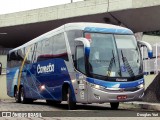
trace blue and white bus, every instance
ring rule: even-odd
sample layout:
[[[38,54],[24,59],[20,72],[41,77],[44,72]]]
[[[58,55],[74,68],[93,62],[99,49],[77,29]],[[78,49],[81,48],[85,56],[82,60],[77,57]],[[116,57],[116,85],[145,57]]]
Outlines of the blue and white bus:
[[[76,109],[76,103],[101,103],[110,102],[111,108],[117,110],[120,102],[140,100],[144,94],[144,87],[143,68],[141,55],[139,47],[139,43],[147,46],[149,55],[152,56],[152,51],[150,45],[142,41],[138,43],[136,40],[132,31],[126,28],[118,26],[98,23],[82,23],[69,23],[42,35],[26,43],[25,44],[10,51],[7,58],[7,94],[11,97],[15,97],[16,102],[28,103],[38,99],[45,99],[47,103],[59,104],[63,101],[67,101],[69,109]]]

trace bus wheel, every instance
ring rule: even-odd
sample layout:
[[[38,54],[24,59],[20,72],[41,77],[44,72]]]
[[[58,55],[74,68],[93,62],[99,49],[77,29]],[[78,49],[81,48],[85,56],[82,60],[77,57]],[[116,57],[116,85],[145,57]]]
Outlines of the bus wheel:
[[[113,110],[117,110],[119,106],[119,102],[111,102],[110,104],[111,106],[112,111]]]
[[[76,102],[73,101],[71,93],[71,89],[69,88],[68,87],[67,97],[68,109],[71,110],[75,110],[76,108]]]
[[[18,103],[22,102],[21,101],[19,93],[17,89],[14,91],[15,102],[16,101]]]
[[[26,104],[27,103],[27,99],[25,98],[24,89],[22,86],[20,89],[20,94],[19,92],[20,98],[21,103]]]

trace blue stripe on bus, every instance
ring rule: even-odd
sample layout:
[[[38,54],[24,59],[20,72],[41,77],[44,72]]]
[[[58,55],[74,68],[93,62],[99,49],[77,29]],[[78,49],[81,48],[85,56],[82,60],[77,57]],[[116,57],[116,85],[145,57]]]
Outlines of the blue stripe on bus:
[[[23,66],[23,72],[22,75],[23,77],[21,78],[21,84],[23,84],[23,86],[25,91],[28,91],[25,94],[27,98],[32,98],[32,99],[51,99],[51,100],[62,100],[62,85],[67,82],[69,85],[72,91],[72,96],[74,101],[76,101],[75,94],[74,94],[74,90],[71,82],[71,79],[67,67],[63,59],[59,59],[58,57],[57,59],[50,59],[50,60],[41,61],[33,64],[28,64]],[[16,75],[16,72],[18,70],[19,71],[18,67],[17,68],[8,69],[9,73],[7,74],[7,81],[8,81],[7,84],[11,87],[8,88],[8,95],[13,97],[14,94],[14,85],[17,85],[18,74]],[[40,66],[48,66],[54,64],[54,71],[48,71],[49,70],[49,67],[46,72],[44,71],[42,73],[39,70],[41,69],[37,69],[38,65]],[[47,88],[44,91],[40,91],[40,87],[41,85],[45,85],[45,88]],[[14,84],[12,80],[14,79]],[[15,76],[17,76],[15,80]]]
[[[15,96],[14,95],[14,85],[16,85],[18,81],[18,79],[19,67],[14,67],[16,68],[7,68],[7,76],[6,74],[7,80],[7,87],[8,85],[7,90],[7,95],[9,95],[11,97]]]
[[[136,81],[128,82],[112,82],[104,81],[92,78],[87,78],[87,81],[91,83],[95,84],[108,88],[112,88],[116,86],[118,86],[118,88],[126,88],[135,87],[143,83],[144,83],[144,79],[143,78]]]
[[[133,32],[131,30],[127,29],[123,29],[109,28],[105,28],[91,27],[86,27],[84,30],[84,31],[89,32],[94,32],[107,33],[120,34],[133,34]]]

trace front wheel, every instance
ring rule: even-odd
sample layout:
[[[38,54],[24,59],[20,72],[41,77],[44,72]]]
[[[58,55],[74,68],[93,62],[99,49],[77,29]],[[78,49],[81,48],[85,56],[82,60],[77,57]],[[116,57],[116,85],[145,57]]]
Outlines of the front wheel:
[[[111,106],[112,111],[113,110],[117,110],[119,106],[119,102],[111,102],[110,104]]]
[[[71,110],[75,110],[76,108],[76,102],[74,102],[71,94],[72,93],[70,88],[68,88],[67,97],[68,109]]]

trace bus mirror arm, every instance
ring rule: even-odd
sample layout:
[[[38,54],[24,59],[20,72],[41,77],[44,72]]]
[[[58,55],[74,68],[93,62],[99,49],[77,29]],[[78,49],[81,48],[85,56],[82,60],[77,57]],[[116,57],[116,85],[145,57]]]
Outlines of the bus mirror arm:
[[[153,52],[152,47],[148,42],[142,41],[138,41],[138,44],[141,46],[146,46],[147,48],[148,53],[148,57],[151,58],[153,57]]]
[[[84,38],[76,38],[75,41],[80,42],[82,42],[85,48],[86,47],[90,47],[90,41],[89,43],[88,39]]]

